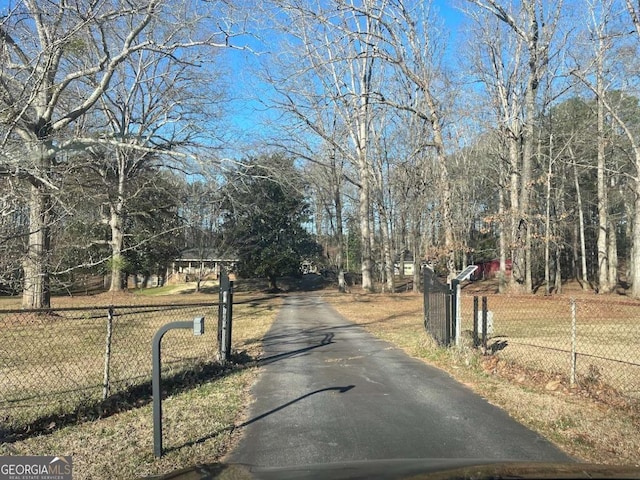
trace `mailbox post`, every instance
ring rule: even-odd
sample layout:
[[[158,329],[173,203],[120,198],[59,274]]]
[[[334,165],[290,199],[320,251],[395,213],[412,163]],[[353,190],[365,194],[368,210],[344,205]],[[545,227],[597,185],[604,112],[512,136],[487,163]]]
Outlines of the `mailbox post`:
[[[197,336],[204,334],[204,317],[196,317],[191,321],[171,322],[161,327],[154,336],[152,344],[152,358],[153,362],[152,371],[153,422],[154,436],[154,455],[159,458],[162,457],[163,452],[162,441],[162,409],[161,386],[161,341],[165,333],[172,329],[193,329],[193,334]]]
[[[477,270],[478,266],[476,265],[469,265],[461,272],[457,276],[452,284],[452,289],[455,289],[454,293],[455,303],[455,316],[454,320],[456,325],[455,330],[455,342],[456,346],[460,347],[462,343],[462,323],[461,306],[460,302],[461,300],[461,290],[460,283],[466,280]]]

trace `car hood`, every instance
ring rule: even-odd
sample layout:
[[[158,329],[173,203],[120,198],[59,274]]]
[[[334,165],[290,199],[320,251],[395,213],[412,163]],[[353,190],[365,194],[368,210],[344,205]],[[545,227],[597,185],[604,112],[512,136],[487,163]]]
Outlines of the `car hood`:
[[[146,478],[154,480],[256,479],[273,480],[306,479],[423,479],[433,480],[466,479],[480,480],[487,479],[640,479],[640,466],[624,466],[571,463],[534,463],[486,461],[475,459],[394,459],[390,460],[360,461],[284,467],[261,467],[248,465],[215,463],[198,465],[164,475]]]

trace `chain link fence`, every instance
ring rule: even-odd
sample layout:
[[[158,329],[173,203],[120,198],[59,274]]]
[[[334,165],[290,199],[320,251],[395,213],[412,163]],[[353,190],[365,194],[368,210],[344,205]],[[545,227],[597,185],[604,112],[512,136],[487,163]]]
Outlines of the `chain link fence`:
[[[52,309],[38,311],[0,310],[0,440],[34,430],[46,429],[65,417],[80,415],[90,410],[99,416],[109,401],[136,402],[151,395],[152,339],[157,330],[166,323],[178,320],[190,320],[198,316],[205,316],[205,334],[194,338],[193,332],[188,330],[173,330],[167,333],[162,342],[163,377],[176,378],[217,363],[216,356],[218,347],[217,334],[218,303],[194,303],[187,304],[147,305]]]
[[[487,349],[499,357],[530,369],[561,375],[571,383],[582,385],[587,383],[606,385],[631,398],[640,399],[640,303],[605,297],[590,298],[490,295],[487,297],[488,321],[487,332],[488,336]],[[462,327],[468,337],[473,331],[473,296],[464,293],[461,300],[462,312]]]

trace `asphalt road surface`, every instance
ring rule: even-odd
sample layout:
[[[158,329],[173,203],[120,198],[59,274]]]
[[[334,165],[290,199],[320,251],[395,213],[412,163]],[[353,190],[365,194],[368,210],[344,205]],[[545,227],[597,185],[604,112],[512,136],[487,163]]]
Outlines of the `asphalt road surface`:
[[[387,459],[467,459],[566,462],[569,458],[546,440],[524,427],[443,372],[410,357],[395,347],[367,333],[364,329],[345,320],[314,293],[288,297],[276,321],[265,339],[264,369],[252,392],[254,399],[248,419],[242,426],[243,438],[228,458],[229,462],[269,467]],[[417,323],[416,335],[425,335]]]

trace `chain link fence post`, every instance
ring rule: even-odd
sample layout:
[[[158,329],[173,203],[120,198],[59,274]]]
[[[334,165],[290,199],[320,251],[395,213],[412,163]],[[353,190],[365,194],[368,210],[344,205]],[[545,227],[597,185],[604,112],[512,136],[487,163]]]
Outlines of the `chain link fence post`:
[[[107,312],[106,333],[105,349],[103,379],[103,387],[102,400],[106,400],[110,394],[110,374],[111,354],[113,330],[114,307],[109,307]]]
[[[577,307],[575,298],[571,298],[570,302],[571,308],[572,325],[571,326],[571,363],[570,380],[570,384],[572,387],[576,384],[577,366]]]

